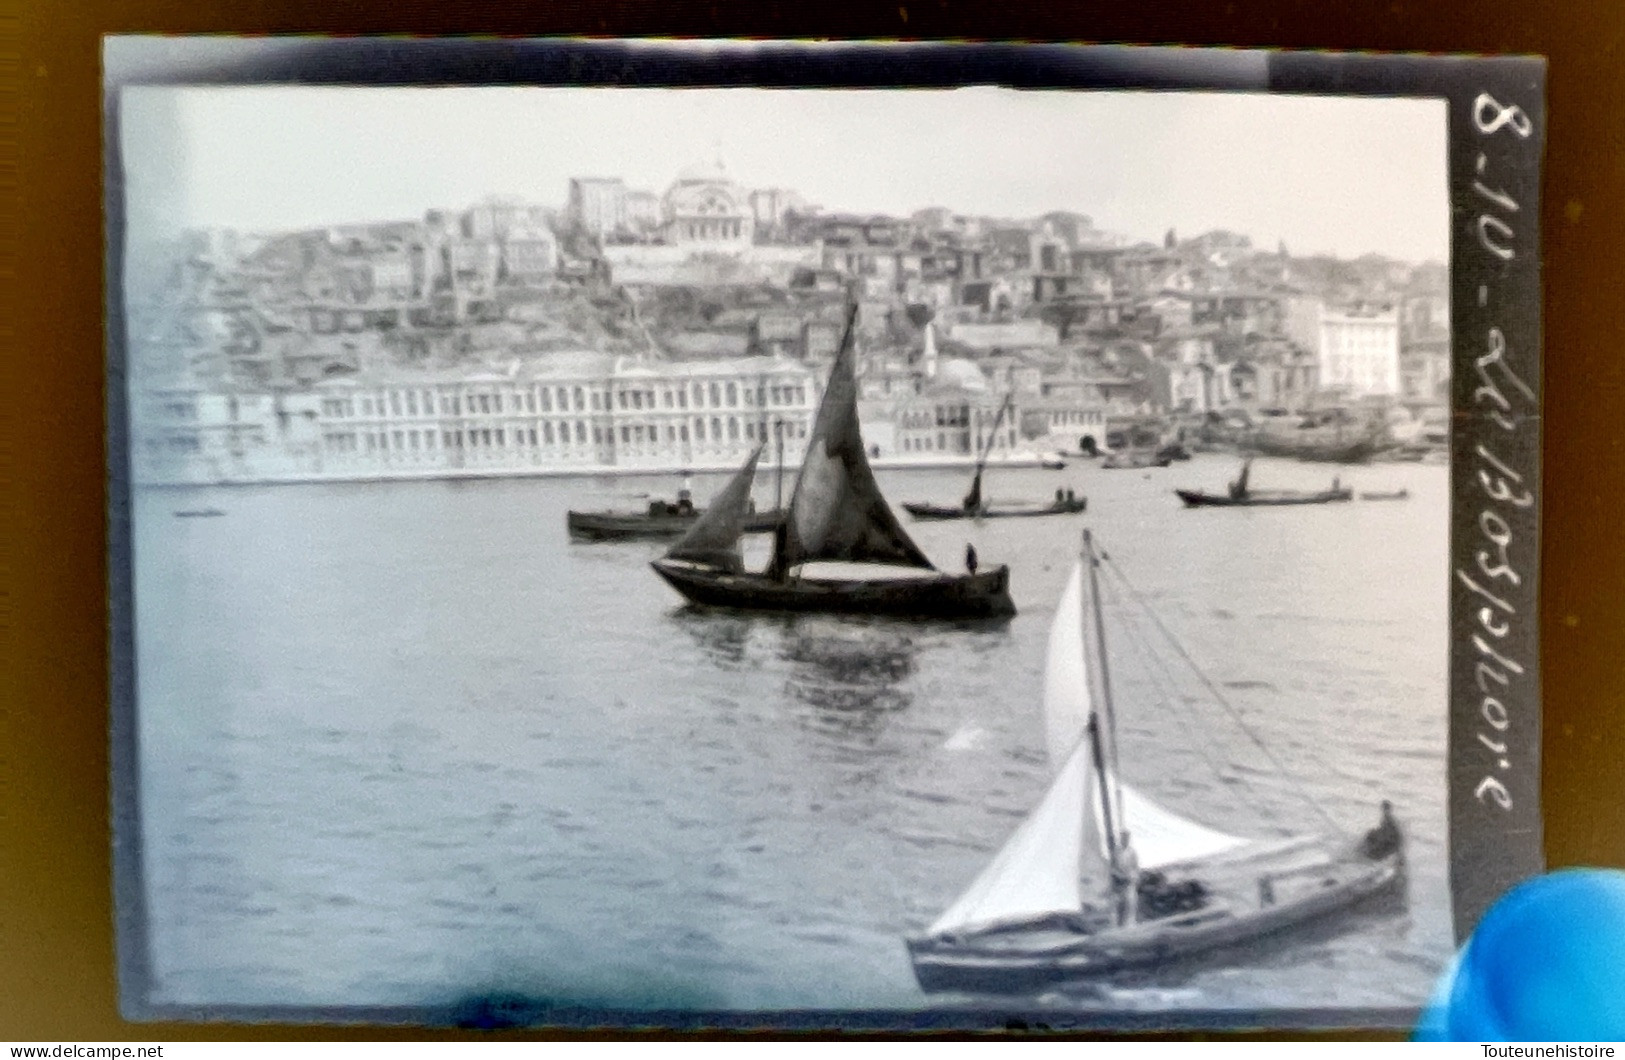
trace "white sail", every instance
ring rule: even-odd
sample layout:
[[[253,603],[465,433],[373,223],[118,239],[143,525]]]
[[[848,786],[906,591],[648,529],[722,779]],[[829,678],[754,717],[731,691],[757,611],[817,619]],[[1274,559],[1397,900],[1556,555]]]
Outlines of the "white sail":
[[[935,935],[1006,920],[1027,918],[1055,912],[1076,912],[1081,909],[1080,864],[1083,853],[1087,791],[1093,774],[1089,741],[1079,741],[1037,808],[1029,815],[975,881],[928,930]]]
[[[1121,785],[1121,796],[1124,830],[1128,831],[1139,867],[1143,870],[1151,870],[1174,864],[1215,856],[1254,842],[1250,839],[1230,835],[1207,827],[1163,807],[1127,785]],[[1098,836],[1103,823],[1097,788],[1090,799]],[[1107,856],[1102,838],[1102,856]]]
[[[1045,687],[1045,713],[1047,744],[1052,762],[1061,760],[1057,750],[1072,748],[1083,735],[1094,708],[1084,646],[1083,615],[1084,572],[1081,561],[1074,569],[1064,589],[1051,630]],[[1221,853],[1244,845],[1252,841],[1216,831],[1165,808],[1119,781],[1121,808],[1119,830],[1128,832],[1139,867],[1146,870]],[[1104,824],[1099,785],[1090,789],[1090,805],[1102,857],[1110,857],[1105,847]]]
[[[1044,696],[1047,747],[1052,762],[1063,763],[1041,803],[1024,821],[975,881],[928,930],[935,935],[1051,913],[1079,911],[1084,903],[1081,882],[1086,854],[1093,863],[1096,847],[1102,859],[1110,862],[1094,760],[1096,742],[1087,736],[1095,707],[1085,645],[1083,563],[1078,563],[1066,583],[1050,632]],[[1140,868],[1147,870],[1229,851],[1253,842],[1207,828],[1160,806],[1127,786],[1122,786],[1119,830],[1128,832]]]
[[[1084,735],[1093,707],[1083,641],[1083,567],[1081,561],[1074,568],[1065,586],[1050,630],[1044,689],[1044,716],[1046,728],[1046,747],[1052,764],[1062,762]]]

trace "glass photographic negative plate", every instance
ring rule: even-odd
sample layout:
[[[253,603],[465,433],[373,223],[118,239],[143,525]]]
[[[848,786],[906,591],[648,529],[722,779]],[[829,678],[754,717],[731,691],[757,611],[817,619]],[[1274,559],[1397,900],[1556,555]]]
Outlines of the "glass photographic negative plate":
[[[1541,60],[1053,46],[130,38],[106,41],[109,369],[118,941],[124,1011],[141,1019],[860,1029],[1406,1026],[1485,907],[1541,867],[1537,658]]]

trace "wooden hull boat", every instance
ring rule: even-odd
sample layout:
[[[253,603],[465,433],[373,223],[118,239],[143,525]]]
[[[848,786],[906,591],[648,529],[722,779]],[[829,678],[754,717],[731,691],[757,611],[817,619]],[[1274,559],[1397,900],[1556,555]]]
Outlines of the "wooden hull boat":
[[[921,521],[946,521],[972,519],[976,520],[1004,518],[1037,517],[1080,513],[1087,510],[1087,498],[1079,498],[1072,501],[1055,502],[1048,505],[985,505],[978,509],[968,509],[963,506],[943,506],[915,503],[905,503],[901,506],[914,518]]]
[[[1142,469],[1166,467],[1173,461],[1171,454],[1148,451],[1114,452],[1105,458],[1101,465],[1102,469]]]
[[[783,518],[774,519],[771,557],[765,572],[747,572],[740,546],[760,446],[713,502],[711,507],[652,567],[659,576],[693,605],[758,611],[845,613],[951,619],[1007,616],[1015,613],[1006,566],[994,566],[977,573],[974,549],[967,548],[968,574],[941,572],[902,527],[876,482],[858,424],[854,342],[858,306],[849,302],[845,331],[811,430],[805,455]],[[912,571],[911,576],[879,575],[872,578],[796,576],[818,562]],[[973,510],[981,505],[978,486],[966,503]]]
[[[1265,854],[1231,864],[1173,865],[1164,870],[1169,879],[1199,871],[1210,892],[1207,904],[1190,911],[1117,925],[1110,911],[1103,908],[990,925],[956,936],[907,939],[918,982],[927,991],[1001,992],[1155,966],[1246,943],[1316,921],[1382,894],[1403,890],[1405,879],[1403,849],[1372,859],[1353,844],[1331,855],[1306,847]]]
[[[702,606],[746,610],[879,614],[898,616],[942,618],[978,618],[1008,616],[1016,612],[1008,587],[1008,567],[1000,566],[972,574],[948,574],[890,579],[791,578],[781,581],[764,574],[725,571],[663,559],[652,563],[659,576],[691,602]]]
[[[954,902],[925,930],[904,939],[918,982],[925,991],[1015,992],[1058,980],[1088,978],[1184,960],[1326,920],[1367,898],[1401,889],[1405,876],[1405,836],[1386,801],[1379,826],[1355,840],[1326,841],[1314,834],[1270,840],[1223,832],[1166,807],[1122,781],[1113,689],[1105,674],[1109,650],[1099,568],[1110,561],[1085,530],[1083,555],[1063,590],[1051,628],[1043,696],[1046,757],[1057,766],[1044,796]],[[1212,699],[1258,740],[1204,674]],[[1128,598],[1139,598],[1121,571],[1113,569]],[[1334,834],[1343,830],[1304,792]],[[1196,667],[1180,646],[1173,654]]]
[[[1362,501],[1383,501],[1404,500],[1409,498],[1409,492],[1405,488],[1397,491],[1385,492],[1362,492],[1359,496]]]
[[[1365,438],[1351,441],[1291,439],[1260,430],[1248,440],[1248,447],[1261,455],[1293,458],[1301,461],[1346,464],[1361,464],[1369,462],[1385,447],[1375,439]]]
[[[1282,506],[1321,504],[1350,501],[1354,495],[1350,489],[1340,489],[1309,493],[1302,493],[1286,491],[1252,491],[1241,497],[1187,490],[1175,489],[1176,493],[1187,507],[1227,507]]]
[[[701,509],[692,509],[687,512],[669,512],[658,514],[630,512],[583,512],[571,511],[567,513],[567,527],[570,535],[574,540],[595,542],[645,539],[654,540],[680,537],[694,527],[703,513]],[[745,519],[743,533],[769,533],[776,527],[781,517],[776,511],[748,515]]]

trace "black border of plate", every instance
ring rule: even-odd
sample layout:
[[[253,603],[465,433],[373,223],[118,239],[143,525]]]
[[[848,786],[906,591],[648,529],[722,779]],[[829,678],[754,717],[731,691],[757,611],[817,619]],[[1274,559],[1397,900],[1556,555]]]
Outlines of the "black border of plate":
[[[119,89],[136,84],[514,85],[885,88],[997,85],[1029,89],[1194,91],[1437,98],[1447,102],[1451,213],[1452,445],[1450,720],[1450,866],[1455,932],[1460,944],[1497,897],[1544,869],[1540,787],[1541,719],[1538,654],[1541,383],[1540,189],[1544,144],[1546,63],[1539,58],[1018,43],[735,41],[361,37],[130,36],[103,38],[112,795],[117,952],[122,1013],[133,1020],[705,1031],[896,1033],[1008,1030],[1264,1030],[1411,1027],[1421,1009],[1290,1009],[1078,1013],[949,1007],[908,1010],[702,1012],[586,1009],[525,997],[483,997],[440,1008],[180,1006],[151,1002],[136,734],[136,674],[123,282],[124,210],[119,128]]]

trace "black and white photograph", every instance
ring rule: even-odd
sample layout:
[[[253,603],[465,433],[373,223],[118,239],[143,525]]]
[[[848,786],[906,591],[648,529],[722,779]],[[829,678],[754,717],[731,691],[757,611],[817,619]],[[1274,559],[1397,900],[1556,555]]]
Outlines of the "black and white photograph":
[[[951,1025],[953,1012],[1015,1012],[1151,1025],[1194,1014],[1406,1012],[1421,1007],[1457,945],[1451,872],[1452,240],[1450,117],[1445,98],[1084,89],[159,83],[117,91],[120,350],[128,504],[130,792],[120,939],[131,1011],[476,1019],[494,1006],[639,1014],[889,1013]]]

